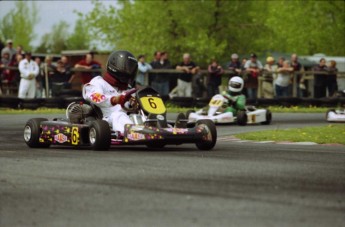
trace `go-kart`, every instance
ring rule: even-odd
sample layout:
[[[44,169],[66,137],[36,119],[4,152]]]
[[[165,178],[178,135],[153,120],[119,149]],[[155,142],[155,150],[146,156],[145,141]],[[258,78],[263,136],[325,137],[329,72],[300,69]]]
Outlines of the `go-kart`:
[[[326,120],[330,122],[345,122],[345,109],[343,110],[339,110],[331,109],[327,111],[326,116]]]
[[[208,107],[201,109],[196,112],[192,110],[187,111],[186,115],[188,119],[188,122],[196,122],[202,120],[211,120],[218,124],[226,124],[235,122],[239,125],[243,126],[249,124],[262,123],[260,124],[266,125],[270,124],[272,117],[271,112],[267,109],[257,109],[253,106],[246,106],[245,110],[239,111],[237,112],[237,116],[234,116],[232,112],[225,112],[225,108],[229,105],[228,102],[229,102],[222,94],[218,94],[213,96],[209,103]]]
[[[210,150],[215,146],[217,138],[217,133],[216,128],[213,122],[209,120],[202,120],[198,121],[194,124],[187,123],[187,119],[183,113],[178,114],[176,121],[167,121],[166,108],[160,96],[154,89],[148,87],[140,90],[131,90],[128,96],[135,101],[134,107],[129,114],[133,124],[125,124],[124,135],[119,135],[119,132],[113,131],[107,121],[102,120],[103,116],[101,110],[96,106],[92,104],[72,103],[66,109],[66,119],[56,119],[50,120],[43,118],[35,118],[28,120],[24,128],[24,140],[27,145],[32,148],[45,148],[51,145],[64,145],[76,147],[85,146],[89,146],[95,150],[108,150],[111,145],[145,145],[150,148],[162,148],[166,145],[171,144],[194,143],[199,150]]]

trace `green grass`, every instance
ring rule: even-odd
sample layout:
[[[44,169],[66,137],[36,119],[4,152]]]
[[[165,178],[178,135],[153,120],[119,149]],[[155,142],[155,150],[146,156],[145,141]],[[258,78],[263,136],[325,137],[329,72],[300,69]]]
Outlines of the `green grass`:
[[[35,110],[29,109],[18,109],[4,108],[0,108],[0,114],[60,114],[65,113],[66,110],[65,109],[51,108],[46,108],[42,107]]]
[[[331,124],[327,126],[317,127],[311,127],[291,129],[279,130],[270,130],[257,132],[243,133],[235,135],[238,138],[243,140],[264,141],[280,141],[303,142],[314,142],[319,144],[332,143],[345,144],[345,125],[340,123],[338,124]]]
[[[272,106],[267,108],[273,112],[274,113],[326,113],[329,108],[325,107],[312,107],[314,106],[306,107],[301,107],[297,106],[291,107]],[[27,109],[16,109],[4,108],[0,108],[0,114],[36,114],[34,113],[41,114],[55,114],[64,113],[66,109],[51,108],[47,108],[43,107],[35,110]],[[169,103],[166,105],[168,113],[181,113],[179,112],[185,113],[189,110],[194,109],[196,110],[200,108],[190,108],[180,107]],[[261,107],[256,107],[259,108]]]

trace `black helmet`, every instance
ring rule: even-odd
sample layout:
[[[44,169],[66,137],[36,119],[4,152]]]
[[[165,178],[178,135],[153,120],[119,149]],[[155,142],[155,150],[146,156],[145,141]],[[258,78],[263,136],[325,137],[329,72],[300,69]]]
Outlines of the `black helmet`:
[[[129,84],[133,82],[137,72],[138,64],[137,60],[136,59],[130,52],[126,51],[113,51],[108,58],[107,64],[106,69],[107,67],[107,72],[114,78],[120,82],[123,83]]]

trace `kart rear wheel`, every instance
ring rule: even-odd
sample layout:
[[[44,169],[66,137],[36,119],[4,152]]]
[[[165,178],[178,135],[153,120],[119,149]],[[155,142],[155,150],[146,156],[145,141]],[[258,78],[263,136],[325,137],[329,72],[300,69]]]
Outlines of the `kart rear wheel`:
[[[267,109],[266,112],[266,121],[260,123],[263,125],[269,125],[270,124],[272,119],[272,115],[271,111]]]
[[[204,128],[205,134],[203,137],[202,141],[197,142],[195,143],[196,147],[200,150],[210,150],[215,146],[217,139],[217,132],[216,127],[213,121],[209,120],[200,120],[196,122],[196,126],[203,126]]]
[[[247,125],[248,116],[247,115],[245,111],[238,111],[237,116],[237,124],[243,126]]]
[[[46,121],[49,119],[41,118],[33,118],[33,119],[28,120],[24,128],[24,140],[27,145],[32,148],[46,148],[50,146],[50,143],[44,142],[46,143],[43,143],[39,142],[40,135],[42,131],[42,129],[40,125],[42,121]]]
[[[94,151],[95,150],[108,150],[111,144],[111,133],[110,128],[108,122],[107,122],[103,120],[97,120],[93,122],[92,123],[89,129],[89,140],[90,144]]]

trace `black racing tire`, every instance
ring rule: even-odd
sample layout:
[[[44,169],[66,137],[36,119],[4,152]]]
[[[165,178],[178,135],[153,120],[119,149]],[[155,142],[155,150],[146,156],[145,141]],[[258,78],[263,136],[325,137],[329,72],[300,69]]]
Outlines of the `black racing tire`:
[[[263,125],[269,125],[271,123],[272,119],[272,114],[270,110],[268,109],[266,109],[266,121],[260,123]]]
[[[91,146],[93,150],[104,151],[109,150],[111,143],[111,131],[108,122],[107,122],[103,120],[96,120],[91,123],[89,130],[89,141]]]
[[[208,119],[206,120],[200,120],[196,122],[196,126],[204,125],[202,126],[204,126],[207,133],[208,134],[204,136],[208,137],[202,140],[195,143],[196,147],[200,150],[209,150],[213,149],[216,144],[217,140],[217,132],[216,127],[213,121]]]
[[[50,143],[40,143],[39,141],[40,135],[42,131],[41,124],[41,122],[46,121],[48,121],[48,119],[44,118],[34,118],[29,120],[28,120],[24,128],[24,140],[27,145],[31,148],[46,148],[50,146]]]
[[[187,120],[188,118],[189,120],[189,116],[191,113],[195,113],[195,111],[193,110],[188,110],[185,115]]]
[[[237,124],[241,126],[243,126],[247,125],[248,116],[247,115],[245,111],[240,110],[240,111],[237,112]]]
[[[336,110],[334,109],[330,109],[326,112],[326,116],[325,117],[327,122],[328,120],[328,116],[330,112],[334,112],[335,114]]]

